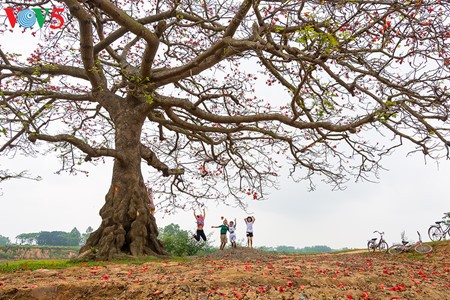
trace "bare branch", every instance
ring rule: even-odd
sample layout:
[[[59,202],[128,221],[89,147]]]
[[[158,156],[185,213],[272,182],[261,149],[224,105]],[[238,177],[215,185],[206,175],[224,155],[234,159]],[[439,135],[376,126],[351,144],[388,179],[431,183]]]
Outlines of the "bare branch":
[[[172,169],[162,162],[157,158],[156,154],[147,147],[141,144],[141,155],[142,157],[148,164],[149,165],[162,172],[163,176],[166,176],[164,177],[175,175],[175,176],[184,174],[184,170],[181,168],[182,169],[175,168],[177,169]]]
[[[63,0],[69,8],[72,15],[76,17],[79,23],[80,33],[80,41],[81,55],[83,60],[83,64],[86,71],[89,79],[94,89],[101,89],[106,86],[104,78],[100,75],[101,71],[97,65],[96,58],[94,52],[94,44],[93,31],[91,22],[91,18],[81,5],[75,0]]]
[[[99,157],[103,156],[114,157],[120,161],[124,161],[124,156],[120,153],[113,149],[101,148],[94,148],[89,145],[83,141],[71,135],[65,134],[61,134],[52,136],[43,134],[35,133],[31,132],[29,135],[29,140],[34,143],[38,140],[50,142],[55,143],[65,142],[70,144],[76,147],[80,150],[87,154],[85,160],[90,161],[92,157]]]

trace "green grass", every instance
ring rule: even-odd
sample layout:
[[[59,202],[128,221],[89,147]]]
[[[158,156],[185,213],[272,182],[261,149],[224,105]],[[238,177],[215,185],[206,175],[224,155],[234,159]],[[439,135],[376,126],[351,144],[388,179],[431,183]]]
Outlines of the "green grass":
[[[46,269],[60,269],[72,267],[77,266],[96,266],[105,265],[105,262],[85,262],[66,260],[19,260],[17,261],[9,261],[0,263],[0,272],[12,272],[29,270]]]
[[[67,260],[60,259],[50,260],[26,260],[10,261],[0,262],[0,273],[8,273],[22,271],[42,269],[61,269],[73,267],[81,267],[104,266],[114,264],[139,265],[149,262],[162,262],[166,261],[173,262],[185,262],[193,260],[191,259],[183,257],[175,257],[166,259],[151,257],[141,257],[139,258],[133,258],[108,261],[93,261]]]
[[[368,252],[367,249],[367,248],[362,249],[358,249],[354,248],[356,249],[343,249],[335,250],[331,252],[327,252],[325,253],[332,254],[337,254],[350,253],[359,251],[364,250]],[[319,254],[321,253],[316,253]]]
[[[425,242],[425,243],[430,245],[434,248],[433,249],[442,245],[446,245],[445,244],[450,242],[450,241],[446,240],[442,240],[442,241],[429,242]]]
[[[66,268],[72,266],[69,260],[21,260],[19,261],[11,261],[5,262],[0,264],[0,272],[13,272],[27,270],[34,270],[43,268],[48,269],[55,269]]]

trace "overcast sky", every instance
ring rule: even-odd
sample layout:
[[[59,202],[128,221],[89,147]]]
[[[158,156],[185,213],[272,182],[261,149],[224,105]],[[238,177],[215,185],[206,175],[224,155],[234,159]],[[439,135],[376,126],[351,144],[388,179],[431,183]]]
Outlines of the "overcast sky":
[[[377,236],[371,233],[375,230],[385,231],[388,244],[400,241],[400,234],[404,229],[410,240],[417,240],[417,229],[427,242],[427,230],[430,224],[441,218],[442,213],[450,210],[448,195],[448,180],[450,176],[450,161],[444,161],[438,166],[433,160],[425,164],[421,156],[408,157],[403,153],[399,153],[386,159],[384,164],[390,171],[382,173],[379,183],[349,183],[346,191],[332,191],[330,186],[319,184],[316,191],[308,192],[305,184],[292,182],[286,177],[281,178],[280,190],[272,190],[268,201],[257,201],[249,200],[249,211],[256,216],[254,246],[267,246],[288,245],[298,247],[318,245],[326,245],[336,249],[345,247],[354,248],[364,248],[368,239]],[[111,175],[111,162],[92,168],[88,178],[84,175],[56,175],[59,165],[57,158],[48,157],[28,158],[19,156],[14,160],[0,159],[0,163],[4,168],[19,171],[25,168],[35,175],[40,175],[44,178],[39,182],[27,180],[13,180],[5,182],[0,185],[3,194],[0,198],[1,209],[0,224],[0,235],[9,236],[13,242],[15,236],[21,233],[57,230],[69,231],[75,226],[83,233],[89,225],[96,229],[101,220],[98,213],[104,202],[104,197],[109,187]],[[237,218],[237,239],[246,237],[243,219],[246,215],[243,210],[213,205],[207,206],[206,233],[213,232],[214,241],[218,240],[219,233],[217,229],[211,229],[210,225],[219,225],[221,216],[231,219]],[[178,223],[183,229],[195,231],[195,221],[191,212],[178,211],[174,216],[164,216],[157,210],[156,217],[159,228],[172,223]]]
[[[406,157],[405,149],[384,160],[383,166],[390,171],[382,173],[379,183],[349,183],[346,191],[332,191],[330,186],[319,184],[315,192],[307,192],[306,183],[294,183],[285,176],[280,177],[280,189],[271,191],[268,201],[250,201],[248,210],[256,216],[254,246],[265,246],[288,245],[298,247],[318,245],[326,245],[336,249],[345,247],[354,248],[364,248],[369,238],[375,237],[374,230],[385,231],[388,244],[400,241],[400,234],[404,229],[411,240],[417,240],[417,229],[421,232],[424,240],[428,240],[427,231],[429,225],[442,217],[442,213],[450,210],[448,195],[448,184],[450,176],[450,161],[441,161],[439,166],[430,159],[426,165],[420,155]],[[75,226],[83,233],[89,225],[96,229],[101,220],[98,213],[104,202],[104,197],[109,187],[111,177],[112,163],[109,159],[106,164],[91,168],[89,178],[84,175],[73,176],[66,174],[58,175],[54,174],[60,167],[58,159],[51,156],[32,158],[17,155],[13,161],[0,156],[0,167],[18,172],[27,169],[31,174],[43,177],[42,181],[12,180],[0,184],[1,193],[0,200],[0,234],[9,237],[14,241],[14,237],[21,233],[57,230],[69,231]],[[210,225],[219,225],[223,216],[229,219],[237,219],[237,239],[245,238],[244,218],[246,213],[238,209],[213,204],[207,206],[206,233],[214,232],[214,241],[218,241],[219,233],[217,229],[211,229]],[[164,216],[157,210],[156,217],[159,228],[172,223],[177,223],[184,229],[195,231],[195,221],[191,212],[178,211],[176,215]],[[26,52],[34,44],[25,33],[17,40],[17,33],[0,35],[1,46],[13,46],[9,41],[14,38],[14,46]]]

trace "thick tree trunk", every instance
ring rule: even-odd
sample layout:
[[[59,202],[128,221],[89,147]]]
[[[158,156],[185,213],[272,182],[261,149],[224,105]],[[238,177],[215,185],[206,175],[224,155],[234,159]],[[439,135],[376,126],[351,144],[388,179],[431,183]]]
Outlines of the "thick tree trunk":
[[[100,211],[102,222],[99,228],[90,235],[85,245],[80,249],[80,256],[108,260],[121,255],[141,256],[146,255],[167,255],[162,244],[157,238],[158,230],[154,216],[150,212],[147,202],[147,194],[141,170],[140,135],[145,116],[132,111],[127,110],[114,120],[116,127],[116,149],[125,155],[125,161],[115,160],[113,169],[112,184],[105,198],[106,202]]]

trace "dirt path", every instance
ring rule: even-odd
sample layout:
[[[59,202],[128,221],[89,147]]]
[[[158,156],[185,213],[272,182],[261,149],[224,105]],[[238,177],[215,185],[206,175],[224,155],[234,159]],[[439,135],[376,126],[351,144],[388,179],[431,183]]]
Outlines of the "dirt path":
[[[275,255],[253,250],[241,249],[218,252],[208,257],[199,258],[186,262],[174,262],[164,261],[133,265],[110,264],[104,267],[78,267],[61,270],[39,270],[0,274],[0,299],[170,299],[359,299],[449,299],[450,291],[450,243],[444,243],[435,247],[435,251],[428,256],[410,258],[406,255],[394,257],[389,255],[361,253],[289,256]]]

